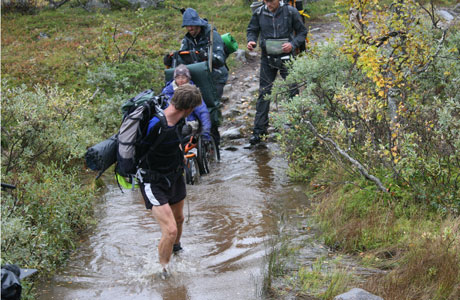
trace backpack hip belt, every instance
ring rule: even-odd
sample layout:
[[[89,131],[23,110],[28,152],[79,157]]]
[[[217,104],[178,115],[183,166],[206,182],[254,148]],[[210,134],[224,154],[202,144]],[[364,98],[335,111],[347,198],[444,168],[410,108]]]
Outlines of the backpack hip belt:
[[[151,170],[139,169],[136,175],[136,176],[140,182],[153,183],[157,183],[161,181],[163,179],[167,182],[169,187],[171,187],[172,182],[173,182],[177,179],[180,174],[181,177],[183,169],[183,166],[179,165],[174,171],[164,174],[154,170]]]

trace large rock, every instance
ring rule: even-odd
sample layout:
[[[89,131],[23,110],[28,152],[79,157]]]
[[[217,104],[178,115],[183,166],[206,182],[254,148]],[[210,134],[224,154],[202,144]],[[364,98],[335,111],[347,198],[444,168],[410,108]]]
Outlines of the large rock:
[[[227,84],[224,86],[223,93],[223,94],[227,95],[230,94],[231,90],[232,92],[232,86],[233,88],[232,84]]]
[[[138,5],[138,6],[142,8],[151,7],[157,7],[159,3],[164,2],[164,0],[126,0],[128,1],[134,6]]]
[[[85,8],[89,10],[105,9],[109,9],[110,7],[111,6],[107,3],[103,3],[102,1],[98,0],[90,0],[85,4]]]
[[[378,296],[372,294],[362,289],[358,288],[354,288],[349,291],[343,294],[334,297],[334,300],[384,300],[384,299]]]
[[[152,7],[158,7],[159,3],[161,3],[165,1],[163,0],[126,0],[134,7],[139,7],[143,8]],[[109,9],[110,7],[109,1],[103,0],[89,0],[85,6],[86,8],[91,10],[98,9]]]
[[[236,58],[237,60],[242,62],[245,63],[247,62],[246,55],[246,51],[242,49],[238,49],[235,53]]]
[[[438,15],[443,19],[448,22],[452,21],[454,18],[454,16],[447,11],[445,10],[441,10],[437,11]]]
[[[453,12],[459,14],[460,14],[460,3],[459,3],[454,7]]]
[[[235,117],[241,114],[242,113],[238,110],[233,108],[233,109],[226,110],[226,111],[222,113],[222,116],[226,119],[234,118]]]
[[[221,134],[221,138],[224,139],[230,139],[230,140],[234,139],[238,139],[242,137],[241,128],[242,127],[237,127],[239,128],[231,128],[225,131]]]

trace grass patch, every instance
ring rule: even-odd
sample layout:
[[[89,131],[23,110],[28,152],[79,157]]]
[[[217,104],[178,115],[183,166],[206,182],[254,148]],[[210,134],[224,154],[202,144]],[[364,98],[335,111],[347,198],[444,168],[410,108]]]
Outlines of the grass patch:
[[[345,269],[338,266],[338,261],[328,261],[323,257],[319,257],[310,267],[302,266],[294,276],[295,280],[295,285],[299,287],[300,289],[299,295],[312,295],[321,299],[330,299],[346,291],[351,285],[353,281],[349,272]]]
[[[307,1],[306,5],[305,6],[305,10],[310,17],[311,18],[306,20],[308,24],[308,20],[317,20],[327,14],[339,12],[343,9],[335,5],[335,0],[325,0],[323,1]]]
[[[400,299],[441,300],[460,299],[460,229],[459,231],[460,220],[456,219],[449,219],[444,221],[439,231],[428,231],[412,235],[408,244],[406,252],[398,261],[397,266],[388,275],[376,277],[369,281],[365,286],[368,290],[372,290],[388,300]]]
[[[387,274],[372,277],[361,287],[388,300],[398,299],[447,300],[459,299],[460,293],[460,221],[459,217],[444,218],[422,208],[402,203],[394,203],[382,195],[371,191],[364,182],[354,180],[360,184],[342,184],[334,189],[326,188],[317,199],[320,199],[316,208],[316,212],[326,244],[333,249],[355,255],[364,265],[388,270]],[[329,176],[319,174],[316,180],[333,182],[347,176],[338,171]],[[312,276],[316,273],[311,270],[307,275]]]
[[[221,1],[217,7],[209,5],[208,1],[168,1],[163,9],[144,9],[142,18],[136,18],[136,12],[132,10],[111,11],[103,14],[94,12],[88,12],[78,7],[74,8],[66,6],[58,10],[44,10],[34,15],[24,15],[12,13],[2,16],[2,69],[3,77],[7,78],[14,84],[24,83],[29,86],[39,83],[46,84],[56,84],[67,90],[77,90],[83,88],[91,88],[86,81],[86,74],[89,70],[93,70],[105,60],[104,54],[101,50],[101,40],[105,26],[109,23],[118,28],[121,33],[134,32],[140,25],[142,21],[149,20],[155,25],[139,36],[135,46],[132,50],[133,57],[144,61],[148,60],[152,64],[162,64],[163,53],[180,48],[180,42],[186,31],[181,27],[182,19],[180,12],[173,7],[195,7],[202,18],[207,18],[212,24],[218,28],[219,33],[231,32],[240,45],[245,45],[246,36],[245,31],[251,15],[249,5],[243,1],[236,3],[232,1]],[[163,82],[163,70],[158,70],[155,77],[158,82]],[[123,37],[119,37],[119,41],[123,46]]]

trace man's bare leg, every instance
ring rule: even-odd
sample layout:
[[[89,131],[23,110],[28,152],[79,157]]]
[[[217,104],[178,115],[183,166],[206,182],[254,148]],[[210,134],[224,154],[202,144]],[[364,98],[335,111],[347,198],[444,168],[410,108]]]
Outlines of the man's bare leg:
[[[183,200],[170,206],[176,222],[177,229],[177,233],[176,238],[174,244],[179,244],[182,232],[183,224],[185,218],[183,213],[183,209],[185,201]]]
[[[165,268],[169,262],[172,253],[173,245],[176,239],[178,231],[175,218],[172,210],[168,203],[164,205],[152,207],[152,214],[159,224],[161,229],[162,234],[158,248],[159,254],[159,260],[161,265]]]

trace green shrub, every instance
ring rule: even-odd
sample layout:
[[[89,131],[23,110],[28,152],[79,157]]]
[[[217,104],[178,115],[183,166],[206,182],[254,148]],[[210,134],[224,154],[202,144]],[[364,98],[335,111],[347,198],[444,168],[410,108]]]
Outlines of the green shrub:
[[[405,205],[417,203],[446,214],[459,212],[460,206],[460,105],[460,92],[458,83],[460,79],[459,52],[459,34],[454,31],[447,33],[445,43],[437,45],[440,37],[437,31],[429,28],[429,24],[420,22],[411,25],[414,32],[409,44],[419,47],[429,55],[436,53],[435,46],[439,48],[438,55],[431,58],[407,57],[400,58],[401,66],[393,70],[390,64],[397,58],[385,47],[379,48],[357,39],[340,46],[331,43],[317,46],[308,54],[298,58],[292,65],[290,74],[286,81],[276,81],[271,97],[272,101],[282,101],[281,106],[282,113],[277,115],[275,124],[280,132],[280,141],[290,160],[295,173],[307,176],[325,164],[325,153],[330,153],[333,161],[351,173],[364,175],[375,183],[381,191],[389,192],[393,199]],[[289,84],[302,85],[300,95],[290,100],[286,97]],[[388,72],[395,72],[394,77],[400,76],[398,85],[388,78]],[[401,46],[396,40],[394,47],[410,47],[405,44]],[[398,70],[411,76],[399,75]],[[434,40],[431,45],[426,40]]]
[[[25,86],[9,88],[6,81],[2,81],[2,144],[2,165],[4,174],[14,170],[18,171],[27,170],[39,162],[58,162],[62,164],[67,164],[82,156],[86,150],[87,142],[92,140],[93,133],[90,129],[96,130],[95,126],[91,127],[92,121],[91,116],[94,109],[90,104],[89,95],[83,91],[79,94],[67,92],[55,87],[44,87],[36,86],[33,91],[27,91]]]
[[[13,184],[18,188],[10,192],[2,192],[1,206],[2,222],[2,263],[14,263],[24,267],[37,268],[42,276],[48,276],[60,265],[64,262],[75,245],[75,240],[91,221],[92,201],[95,195],[93,186],[81,185],[81,165],[75,166],[82,158],[87,146],[94,143],[100,139],[98,126],[95,122],[95,110],[87,93],[69,93],[55,87],[36,87],[30,91],[23,86],[11,88],[6,81],[2,81],[2,182]]]
[[[143,60],[141,61],[130,61],[120,64],[115,64],[105,63],[97,67],[95,71],[88,71],[87,80],[88,85],[100,89],[110,96],[124,94],[132,94],[149,88],[153,88],[157,91],[161,91],[162,86],[164,86],[164,70],[163,66],[154,61]]]
[[[338,46],[332,43],[317,48],[309,55],[302,56],[295,60],[291,67],[291,71],[285,83],[281,82],[276,82],[272,92],[272,100],[280,103],[281,113],[274,114],[274,124],[280,131],[280,143],[290,162],[291,170],[295,171],[294,178],[303,173],[307,180],[321,167],[325,167],[323,163],[327,158],[317,138],[305,124],[306,119],[312,120],[315,125],[326,130],[331,126],[338,126],[343,127],[342,119],[346,118],[340,107],[334,103],[334,96],[348,84],[348,80],[355,81],[362,80],[362,76],[357,72],[352,70],[352,65],[338,50]],[[291,99],[287,99],[289,83],[294,83],[301,86],[301,94]],[[308,170],[305,174],[302,169]]]
[[[15,263],[22,267],[37,268],[41,277],[45,277],[51,274],[58,266],[64,262],[75,245],[75,240],[92,220],[92,200],[95,196],[89,187],[81,184],[77,174],[78,168],[73,170],[59,168],[56,164],[45,165],[38,162],[34,170],[18,173],[13,176],[3,176],[2,181],[14,183],[17,188],[11,192],[2,192],[1,208],[2,226],[1,248],[2,252],[2,263]]]

